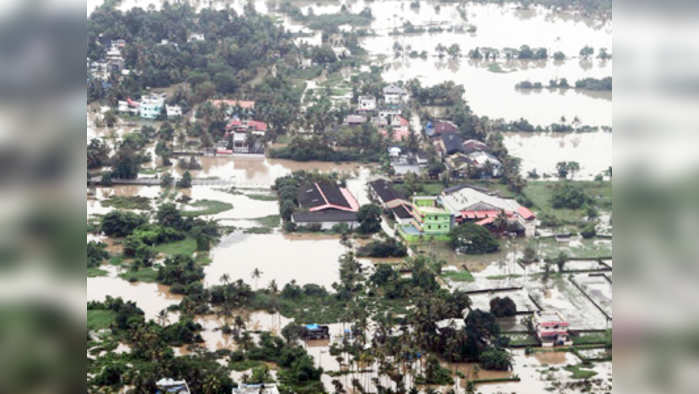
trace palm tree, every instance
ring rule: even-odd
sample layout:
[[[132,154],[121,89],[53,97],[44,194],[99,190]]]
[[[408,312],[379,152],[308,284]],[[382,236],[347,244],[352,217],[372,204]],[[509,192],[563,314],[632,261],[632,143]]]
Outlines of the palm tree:
[[[167,313],[165,309],[164,309],[160,311],[157,316],[159,324],[162,326],[164,326],[167,322]]]
[[[255,281],[255,286],[257,289],[257,280],[261,277],[262,273],[258,268],[255,268],[251,274],[251,276]]]

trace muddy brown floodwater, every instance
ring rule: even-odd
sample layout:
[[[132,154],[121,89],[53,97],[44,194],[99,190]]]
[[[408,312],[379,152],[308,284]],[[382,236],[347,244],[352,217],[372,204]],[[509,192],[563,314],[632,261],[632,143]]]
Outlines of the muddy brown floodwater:
[[[301,285],[313,283],[330,288],[331,284],[339,280],[339,257],[348,250],[339,241],[339,237],[305,235],[300,237],[284,235],[280,233],[264,234],[249,234],[233,233],[223,239],[220,244],[211,251],[212,263],[205,267],[205,285],[219,284],[222,274],[228,274],[231,280],[241,279],[255,288],[267,286],[274,279],[279,287],[294,280]],[[256,269],[262,271],[259,278],[252,277],[252,272]]]
[[[152,319],[156,320],[159,312],[171,305],[178,304],[182,296],[171,294],[167,286],[151,283],[144,283],[142,282],[132,283],[115,276],[105,276],[99,277],[87,278],[87,301],[103,301],[108,295],[115,298],[120,297],[126,301],[133,301],[144,311],[146,320]]]

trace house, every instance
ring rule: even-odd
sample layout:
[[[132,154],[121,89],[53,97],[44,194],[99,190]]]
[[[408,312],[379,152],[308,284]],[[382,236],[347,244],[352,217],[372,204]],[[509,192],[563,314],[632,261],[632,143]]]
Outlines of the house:
[[[348,125],[358,125],[367,122],[367,118],[365,116],[361,115],[354,114],[350,114],[345,117],[344,123]]]
[[[122,55],[120,46],[113,44],[107,51],[105,56],[105,60],[107,67],[108,72],[119,72],[124,67],[125,61]]]
[[[400,147],[394,146],[388,148],[389,157],[392,158],[397,158],[400,156],[401,152],[401,151]]]
[[[136,115],[139,113],[139,104],[130,100],[128,101],[124,101],[120,100],[119,102],[118,100],[118,112],[123,113],[128,113]]]
[[[459,130],[457,125],[450,121],[443,120],[439,120],[434,122],[429,122],[426,124],[425,131],[426,135],[431,137],[433,136],[437,136],[441,135],[445,133],[455,133]]]
[[[378,114],[379,118],[383,119],[390,123],[392,118],[401,114],[402,110],[400,106],[396,105],[387,105],[381,106],[378,110]]]
[[[442,156],[446,156],[461,152],[463,151],[463,138],[455,133],[444,133],[440,137],[434,141],[434,145],[437,150]]]
[[[171,105],[165,105],[167,117],[170,118],[182,117],[182,109],[179,105],[175,105],[169,106]]]
[[[414,218],[413,206],[409,203],[402,203],[393,208],[391,208],[391,212],[393,216],[395,221],[401,225],[409,225]]]
[[[329,330],[329,326],[325,325],[311,324],[307,324],[303,326],[301,326],[300,337],[305,340],[328,339],[330,338]]]
[[[169,378],[162,378],[156,382],[157,389],[156,393],[181,394],[190,394],[191,392],[185,380],[176,380]]]
[[[559,312],[545,311],[540,311],[535,313],[534,313],[532,321],[537,336],[544,347],[560,345],[573,345],[568,332],[569,324]]]
[[[205,37],[203,33],[190,33],[188,37],[187,42],[202,41],[206,40],[205,39]]]
[[[410,137],[410,132],[408,127],[400,126],[388,129],[384,128],[378,129],[378,132],[387,138],[393,141],[398,142],[402,141]]]
[[[237,388],[233,388],[231,393],[234,394],[280,394],[276,384],[270,383],[262,383],[260,384],[240,384]]]
[[[400,193],[393,188],[392,184],[384,179],[378,179],[369,183],[370,189],[369,187],[370,194],[379,204],[383,209],[393,208],[403,204],[409,204],[408,200]]]
[[[443,207],[438,197],[432,196],[414,196],[410,205],[404,204],[402,208],[398,208],[394,209],[394,214],[397,218],[399,223],[397,227],[398,232],[406,241],[413,242],[417,241],[424,237],[446,240],[450,231],[454,224],[454,215]],[[412,218],[407,218],[406,212],[410,214]]]
[[[301,208],[292,214],[291,221],[299,225],[317,225],[324,230],[330,230],[335,224],[345,223],[352,229],[358,225],[357,213],[359,209],[359,204],[355,198],[348,189],[339,187],[337,184],[330,182],[320,182],[309,184],[301,188],[298,193],[297,200]]]
[[[376,98],[373,96],[359,96],[358,101],[358,110],[367,111],[372,111],[376,109],[377,103]]]
[[[392,84],[387,86],[383,88],[384,102],[387,104],[399,104],[403,102],[407,97],[407,91],[401,87],[396,85]]]
[[[475,151],[465,156],[469,163],[470,164],[479,169],[484,169],[488,167],[493,171],[489,175],[494,177],[498,177],[502,172],[502,163],[490,153],[483,151]]]
[[[245,120],[241,121],[236,117],[230,121],[226,126],[226,131],[228,132],[245,133],[249,132],[255,135],[264,136],[267,129],[267,123],[255,120]]]
[[[428,196],[414,196],[412,202],[419,230],[426,235],[446,235],[452,228],[454,219],[452,213],[442,207],[438,197]]]
[[[483,151],[487,150],[487,145],[484,143],[480,141],[472,139],[469,139],[463,142],[463,152],[467,154],[468,154],[479,151]]]
[[[535,229],[535,214],[525,207],[520,205],[516,200],[503,198],[487,190],[464,184],[445,189],[440,196],[440,200],[444,207],[453,214],[457,222],[470,221],[480,225],[488,225],[492,223],[499,214],[504,213],[511,221],[515,221],[522,225],[526,236],[534,235]]]
[[[162,95],[150,95],[152,96],[143,97],[139,105],[139,114],[141,118],[154,120],[161,114],[164,105],[165,97]]]

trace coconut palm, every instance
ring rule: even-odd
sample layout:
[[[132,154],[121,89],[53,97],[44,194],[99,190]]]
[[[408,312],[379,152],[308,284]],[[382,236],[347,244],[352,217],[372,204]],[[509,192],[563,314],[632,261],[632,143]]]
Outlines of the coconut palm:
[[[257,268],[255,268],[251,274],[251,276],[255,281],[255,286],[257,289],[257,280],[261,277],[262,273],[262,271]]]

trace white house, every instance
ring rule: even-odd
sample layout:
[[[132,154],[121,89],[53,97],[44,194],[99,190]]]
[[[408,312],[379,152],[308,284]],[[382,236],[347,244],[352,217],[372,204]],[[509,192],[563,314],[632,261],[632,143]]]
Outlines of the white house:
[[[373,96],[359,96],[358,101],[358,109],[361,110],[365,110],[369,111],[374,110],[376,109],[377,103],[376,98]]]
[[[396,85],[393,84],[386,86],[383,90],[385,104],[399,104],[404,101],[407,97],[407,91]]]
[[[164,103],[164,97],[160,95],[152,95],[147,97],[143,97],[140,103],[139,108],[139,114],[142,118],[149,119],[155,119],[161,114]]]
[[[127,101],[118,101],[118,112],[123,113],[139,114],[139,110],[138,106],[134,106],[130,105]]]
[[[388,148],[389,157],[395,158],[399,157],[401,153],[401,151],[400,147],[395,146]]]
[[[169,106],[171,105],[165,105],[167,117],[169,118],[173,118],[182,116],[182,109],[179,105],[175,105]]]
[[[205,39],[204,34],[202,33],[190,33],[187,40],[188,42],[199,41],[204,41]]]
[[[478,168],[484,168],[489,162],[492,169],[492,177],[497,177],[501,175],[502,169],[502,165],[500,161],[491,154],[487,152],[483,151],[476,151],[466,155],[469,162]]]

